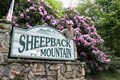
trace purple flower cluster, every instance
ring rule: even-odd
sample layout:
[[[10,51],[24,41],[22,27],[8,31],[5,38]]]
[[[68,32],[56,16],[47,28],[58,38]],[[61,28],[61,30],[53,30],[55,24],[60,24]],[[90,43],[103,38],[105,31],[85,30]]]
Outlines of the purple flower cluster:
[[[24,28],[30,28],[35,25],[37,24],[42,25],[46,23],[47,25],[57,27],[57,26],[59,22],[59,20],[58,20],[56,15],[54,14],[53,14],[55,10],[52,8],[51,8],[49,4],[44,1],[43,1],[36,3],[36,2],[31,0],[27,0],[25,3],[25,4],[29,4],[29,6],[23,10],[23,12],[20,11],[16,14],[18,15],[16,20],[16,17],[13,18],[13,19],[15,23],[14,26],[18,26],[16,27],[20,26],[24,26]],[[21,3],[21,6],[23,6],[25,5]],[[53,12],[51,12],[52,10]]]

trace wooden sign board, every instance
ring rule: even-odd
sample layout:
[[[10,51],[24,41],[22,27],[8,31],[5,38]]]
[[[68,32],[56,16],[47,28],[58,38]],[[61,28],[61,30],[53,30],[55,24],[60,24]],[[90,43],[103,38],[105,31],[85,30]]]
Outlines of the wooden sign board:
[[[29,29],[25,29],[14,27],[13,26],[12,34],[12,38],[11,47],[10,51],[9,58],[20,58],[37,59],[41,59],[58,60],[75,60],[75,58],[74,54],[75,50],[74,51],[75,46],[73,40],[67,39],[60,33],[55,29],[51,27],[45,26],[34,26],[33,28]]]

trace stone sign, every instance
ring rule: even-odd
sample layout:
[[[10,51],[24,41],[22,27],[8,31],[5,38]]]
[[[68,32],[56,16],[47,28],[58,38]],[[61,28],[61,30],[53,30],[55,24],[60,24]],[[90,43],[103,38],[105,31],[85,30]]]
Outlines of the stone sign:
[[[41,59],[58,60],[75,60],[74,52],[75,52],[74,48],[75,48],[73,40],[69,39],[67,39],[60,33],[55,29],[47,26],[41,26],[37,25],[39,26],[34,26],[33,28],[29,29],[25,29],[14,27],[13,26],[12,34],[11,43],[11,47],[9,55],[9,58],[24,58],[37,59]]]

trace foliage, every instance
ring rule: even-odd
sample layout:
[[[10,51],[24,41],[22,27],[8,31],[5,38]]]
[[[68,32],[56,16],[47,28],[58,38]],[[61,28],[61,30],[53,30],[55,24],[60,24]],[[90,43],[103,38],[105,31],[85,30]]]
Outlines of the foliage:
[[[6,15],[7,15],[10,5],[12,1],[13,0],[0,0],[0,20],[2,18],[3,19],[4,17],[4,20]],[[23,2],[25,0],[15,0],[15,4]]]
[[[22,3],[16,4],[14,16],[13,15],[14,25],[17,27],[30,28],[34,25],[48,25],[58,29],[59,30],[60,30],[64,29],[66,25],[66,21],[68,20],[72,20],[74,22],[74,26],[73,27],[77,35],[74,38],[74,40],[77,46],[78,57],[80,61],[82,61],[86,62],[87,66],[91,71],[91,72],[95,72],[105,70],[103,69],[108,69],[108,65],[110,61],[103,51],[102,52],[101,45],[104,41],[97,33],[96,28],[94,26],[92,19],[88,17],[80,16],[79,17],[79,13],[76,10],[69,8],[65,10],[65,14],[66,13],[59,21],[58,18],[57,13],[55,13],[56,11],[51,7],[49,3],[45,2],[37,2],[29,0],[25,1],[23,2],[25,3]]]
[[[89,80],[119,80],[120,79],[120,75],[119,77],[120,73],[118,72],[113,72],[108,71],[104,72],[100,72],[99,74],[92,75],[88,75],[85,77]]]
[[[115,55],[120,56],[120,47],[119,49],[120,45],[120,32],[119,34],[120,28],[120,12],[119,14],[120,10],[120,1],[118,0],[96,0],[94,3],[90,2],[88,2],[82,5],[83,6],[78,6],[77,8],[81,14],[83,14],[92,18],[94,21],[99,34],[102,36],[105,41],[105,46],[110,48],[112,50],[110,51],[115,51]]]
[[[13,0],[0,0],[0,18],[2,18],[7,15],[8,9],[9,11],[10,2]]]
[[[63,5],[61,1],[55,0],[47,0],[45,1],[49,2],[52,7],[58,11],[58,17],[64,16],[63,15],[63,9],[62,5]],[[57,4],[56,5],[56,3],[57,3]]]
[[[120,47],[119,49],[120,45],[120,32],[119,34],[120,30],[120,13],[119,15],[120,9],[120,1],[118,0],[113,0],[115,1],[111,0],[111,1],[106,0],[106,4],[101,4],[104,2],[98,2],[100,6],[101,8],[102,6],[102,11],[100,11],[104,14],[102,16],[96,24],[98,26],[99,32],[103,37],[105,41],[105,44],[106,46],[111,48],[111,50],[115,51],[115,55],[120,56]]]
[[[96,2],[91,2],[90,0],[86,0],[88,1],[84,3],[80,3],[76,8],[77,11],[78,9],[78,12],[82,15],[86,16],[91,17],[94,22],[95,20],[95,22],[99,20],[100,16],[102,16],[102,13],[98,12],[100,11],[100,7],[96,4],[94,3]],[[92,0],[94,1],[96,0]],[[97,26],[96,25],[96,27],[97,27]]]
[[[120,78],[119,74],[120,76],[120,73],[116,72],[112,73],[114,72],[103,72],[105,73],[101,73],[101,77],[105,79],[103,80],[119,80]]]

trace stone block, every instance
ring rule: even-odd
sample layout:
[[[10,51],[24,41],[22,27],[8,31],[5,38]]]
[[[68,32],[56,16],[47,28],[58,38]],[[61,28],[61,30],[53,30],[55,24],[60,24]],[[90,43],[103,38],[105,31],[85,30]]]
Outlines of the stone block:
[[[32,71],[32,67],[29,67],[25,68],[26,69],[22,72],[26,72],[24,73],[31,71]]]
[[[56,75],[57,77],[57,71],[56,70],[54,71],[47,71],[47,75]]]
[[[14,64],[10,64],[11,71],[15,71],[20,72],[26,68],[19,63],[12,63]]]
[[[0,53],[0,64],[3,64],[4,62],[4,57],[2,53]]]
[[[16,73],[12,72],[11,72],[9,76],[10,79],[14,79],[16,77]]]
[[[23,71],[19,77],[21,79],[16,79],[18,80],[22,79],[23,80],[29,80],[28,77],[28,73],[23,73]]]
[[[71,65],[66,65],[67,72],[68,71],[72,71],[72,69]]]
[[[0,32],[0,48],[1,46],[1,42],[3,39],[3,33]]]
[[[3,76],[2,80],[11,80],[7,77]]]
[[[30,65],[25,63],[24,66],[27,67]]]
[[[53,64],[49,66],[49,69],[52,70],[56,70],[60,69],[60,65],[58,64]]]
[[[60,69],[56,72],[58,72],[57,75],[57,79],[60,80],[64,80],[64,78],[62,74],[61,73]]]
[[[21,71],[24,69],[24,65],[23,67],[22,65],[17,63],[12,63],[14,64],[10,64],[9,68],[10,66],[10,79],[14,79],[16,76],[20,75]]]
[[[0,29],[5,29],[4,25],[3,27],[4,24],[0,22]]]
[[[18,71],[15,69],[11,69],[11,74],[15,75],[19,75],[20,73],[20,71]]]
[[[55,76],[49,76],[48,74],[47,79],[48,80],[57,80],[57,77]]]
[[[47,78],[43,78],[40,76],[36,76],[35,80],[47,80]]]
[[[9,49],[7,48],[0,47],[0,52],[3,53],[8,53],[9,51]]]
[[[35,72],[34,74],[38,76],[39,75],[46,75],[46,73],[44,72]]]
[[[5,65],[3,72],[2,71],[2,76],[10,77],[10,69],[8,64],[6,67]]]
[[[3,54],[4,62],[5,65],[8,65],[8,53],[3,53],[5,54],[1,53]]]
[[[35,74],[35,75],[39,75],[43,74],[44,76],[45,72],[45,66],[43,64],[39,64],[35,63],[32,70]]]
[[[12,26],[12,24],[10,23],[8,23],[4,21],[5,22],[0,22],[0,29],[6,29],[11,30]]]
[[[3,36],[3,41],[2,39],[1,46],[4,48],[8,48],[9,46],[9,41],[10,39],[9,32],[6,32]]]
[[[0,65],[0,76],[2,76],[3,75],[4,67],[3,65]]]
[[[34,74],[31,70],[28,74],[28,77],[29,79],[34,78],[35,75]]]
[[[61,74],[65,72],[66,72],[66,66],[67,65],[64,64],[60,65],[60,70]]]

